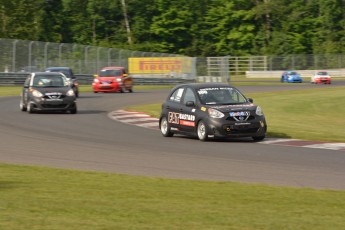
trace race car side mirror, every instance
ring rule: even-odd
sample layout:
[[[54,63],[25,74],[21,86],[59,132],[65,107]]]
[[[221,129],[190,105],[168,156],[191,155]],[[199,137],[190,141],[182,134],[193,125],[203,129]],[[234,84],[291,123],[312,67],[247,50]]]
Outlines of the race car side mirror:
[[[248,98],[248,101],[252,103],[255,101],[251,98]]]

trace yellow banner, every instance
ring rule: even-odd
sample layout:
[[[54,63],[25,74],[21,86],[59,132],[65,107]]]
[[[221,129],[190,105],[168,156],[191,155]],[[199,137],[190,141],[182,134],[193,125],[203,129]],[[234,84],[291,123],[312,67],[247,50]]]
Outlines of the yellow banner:
[[[164,57],[156,58],[142,57],[137,58],[129,58],[129,74],[149,74],[147,73],[155,74],[168,74],[172,72],[177,73],[191,73],[191,58],[187,57]]]

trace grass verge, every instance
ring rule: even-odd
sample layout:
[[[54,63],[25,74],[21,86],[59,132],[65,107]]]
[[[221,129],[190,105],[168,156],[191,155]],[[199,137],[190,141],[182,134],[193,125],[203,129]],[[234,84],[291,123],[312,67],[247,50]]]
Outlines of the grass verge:
[[[21,229],[61,229],[65,230],[72,229],[94,230],[99,229],[248,229],[308,229],[342,229],[345,225],[345,191],[339,191],[252,185],[228,182],[212,182],[139,177],[104,173],[85,172],[37,167],[0,164],[0,229],[4,230]]]

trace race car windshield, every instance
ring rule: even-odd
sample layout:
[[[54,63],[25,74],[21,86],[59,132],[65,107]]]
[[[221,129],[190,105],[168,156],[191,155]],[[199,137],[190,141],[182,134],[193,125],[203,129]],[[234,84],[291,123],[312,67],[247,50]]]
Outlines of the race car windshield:
[[[67,83],[63,77],[59,76],[36,76],[33,81],[33,86],[36,87],[63,87],[67,85]]]
[[[99,76],[102,77],[117,77],[121,76],[121,71],[119,70],[103,70],[101,71]]]
[[[318,75],[328,75],[328,73],[326,72],[318,72]]]
[[[248,102],[246,98],[236,89],[229,87],[222,88],[216,87],[214,88],[202,88],[197,91],[199,97],[202,104],[209,105],[221,105],[240,104],[246,103]]]
[[[297,72],[289,72],[288,75],[297,75]]]

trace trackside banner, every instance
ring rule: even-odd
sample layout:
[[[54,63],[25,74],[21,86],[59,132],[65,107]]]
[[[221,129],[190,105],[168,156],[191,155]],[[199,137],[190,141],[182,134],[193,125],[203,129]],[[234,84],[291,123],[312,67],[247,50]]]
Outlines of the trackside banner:
[[[183,73],[190,73],[192,64],[192,58],[188,57],[162,57],[158,58],[144,57],[137,58],[128,58],[129,72],[131,74],[168,74],[172,72],[180,74]]]

